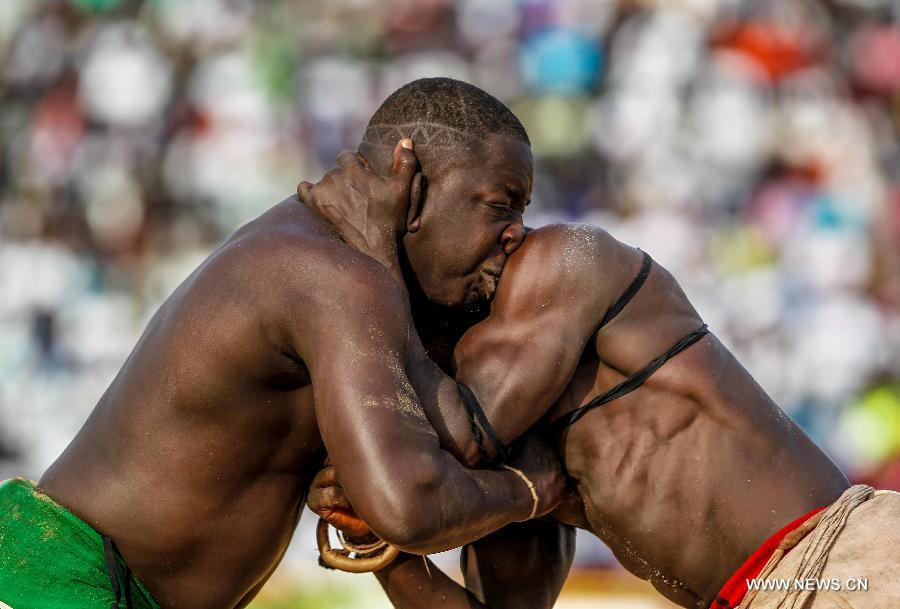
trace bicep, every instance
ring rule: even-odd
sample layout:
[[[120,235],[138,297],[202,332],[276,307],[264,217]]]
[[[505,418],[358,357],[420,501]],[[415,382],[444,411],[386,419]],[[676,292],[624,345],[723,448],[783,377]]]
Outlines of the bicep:
[[[389,277],[385,281],[377,274],[376,281],[358,282],[348,287],[332,286],[332,297],[337,304],[322,314],[309,316],[309,353],[304,359],[310,362],[316,418],[322,439],[351,502],[363,518],[376,520],[389,506],[370,505],[376,502],[392,501],[390,489],[396,488],[396,462],[401,459],[409,463],[408,476],[427,470],[428,456],[439,450],[437,437],[427,420],[406,374],[404,362],[410,320],[406,303]]]
[[[575,533],[573,528],[548,519],[540,519],[508,526],[463,548],[461,565],[467,589],[483,603],[492,609],[551,608],[556,602],[572,564],[575,547]]]
[[[455,358],[457,369],[456,380],[473,391],[503,441],[509,443],[531,428],[549,409],[561,395],[573,376],[591,332],[584,323],[579,323],[573,311],[567,316],[564,309],[527,316],[511,321],[507,318],[490,318],[467,333],[456,347]]]
[[[472,389],[489,419],[503,440],[508,443],[526,431],[540,419],[559,398],[571,380],[587,344],[596,331],[609,297],[597,284],[596,278],[604,269],[604,257],[599,254],[598,243],[604,240],[596,228],[587,231],[593,238],[584,240],[585,229],[562,226],[551,226],[533,232],[520,250],[510,258],[496,293],[488,319],[470,329],[460,341],[454,353],[458,381]]]

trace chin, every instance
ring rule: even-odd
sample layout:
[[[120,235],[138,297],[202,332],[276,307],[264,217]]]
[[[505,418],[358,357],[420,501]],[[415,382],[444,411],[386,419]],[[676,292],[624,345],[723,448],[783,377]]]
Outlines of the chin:
[[[444,294],[438,297],[428,299],[432,304],[454,310],[468,312],[477,311],[489,305],[489,300],[481,293],[469,292],[461,296],[458,295],[452,296]]]
[[[432,305],[450,308],[458,308],[466,306],[468,299],[464,296],[449,294],[445,292],[433,294],[425,294],[425,299]]]
[[[479,285],[473,288],[468,292],[465,297],[458,306],[468,309],[475,309],[488,306],[493,299],[495,291],[488,289],[484,286]]]
[[[483,295],[470,293],[462,297],[443,301],[443,305],[453,309],[463,309],[467,310],[474,307],[477,307],[487,302]]]
[[[435,305],[456,309],[465,308],[486,302],[486,298],[484,292],[483,287],[476,282],[469,281],[461,282],[457,280],[456,282],[449,281],[439,286],[439,289],[425,291],[425,296],[428,301]]]

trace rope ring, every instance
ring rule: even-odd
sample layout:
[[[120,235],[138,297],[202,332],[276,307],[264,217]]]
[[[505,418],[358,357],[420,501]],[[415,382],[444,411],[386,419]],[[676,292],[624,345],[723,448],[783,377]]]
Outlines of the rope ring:
[[[360,556],[367,556],[375,554],[389,545],[383,540],[379,539],[375,542],[368,544],[357,544],[350,541],[346,538],[342,531],[338,530],[338,538],[343,548]]]
[[[375,556],[367,556],[355,558],[350,557],[351,551],[345,548],[339,549],[332,548],[328,533],[329,523],[320,517],[317,527],[316,536],[320,555],[324,563],[335,569],[352,573],[365,573],[377,571],[391,563],[399,554],[400,550],[384,541],[384,550]]]

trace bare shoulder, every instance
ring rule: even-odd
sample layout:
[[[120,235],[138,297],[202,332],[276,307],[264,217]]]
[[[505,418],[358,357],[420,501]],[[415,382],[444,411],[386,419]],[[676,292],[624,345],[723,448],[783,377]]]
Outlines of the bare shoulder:
[[[576,297],[583,301],[587,289],[594,293],[603,291],[604,285],[610,282],[616,283],[616,277],[621,274],[628,274],[635,265],[640,266],[640,254],[636,249],[626,246],[600,227],[579,223],[550,224],[529,232],[522,246],[510,257],[503,274],[497,294],[497,303],[524,302],[538,298],[547,298]]]
[[[228,291],[228,297],[245,309],[248,316],[257,318],[277,336],[278,342],[291,342],[296,349],[303,350],[301,343],[316,329],[347,328],[366,316],[382,316],[394,314],[407,303],[387,270],[379,263],[342,242],[328,224],[299,202],[287,200],[241,228],[204,263],[207,290]]]
[[[584,223],[562,223],[549,225],[530,231],[522,246],[509,260],[507,269],[516,273],[525,272],[536,275],[576,274],[591,270],[596,266],[613,262],[620,257],[628,257],[630,248],[620,242],[602,228]]]
[[[329,294],[337,292],[389,289],[394,285],[389,273],[381,264],[349,246],[339,239],[332,227],[301,203],[292,198],[274,207],[240,229],[214,254],[219,265],[251,278],[255,287],[264,288],[260,297],[270,294],[276,298],[305,296],[315,302],[321,294],[326,301]]]

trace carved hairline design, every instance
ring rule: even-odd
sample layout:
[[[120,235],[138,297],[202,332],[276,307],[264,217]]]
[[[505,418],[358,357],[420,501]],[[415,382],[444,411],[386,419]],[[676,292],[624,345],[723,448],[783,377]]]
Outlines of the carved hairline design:
[[[367,128],[362,141],[372,144],[387,144],[394,145],[398,140],[406,137],[412,139],[415,145],[425,145],[433,147],[441,147],[454,146],[466,143],[479,143],[481,138],[447,125],[426,121],[417,121],[400,124],[371,124]]]

